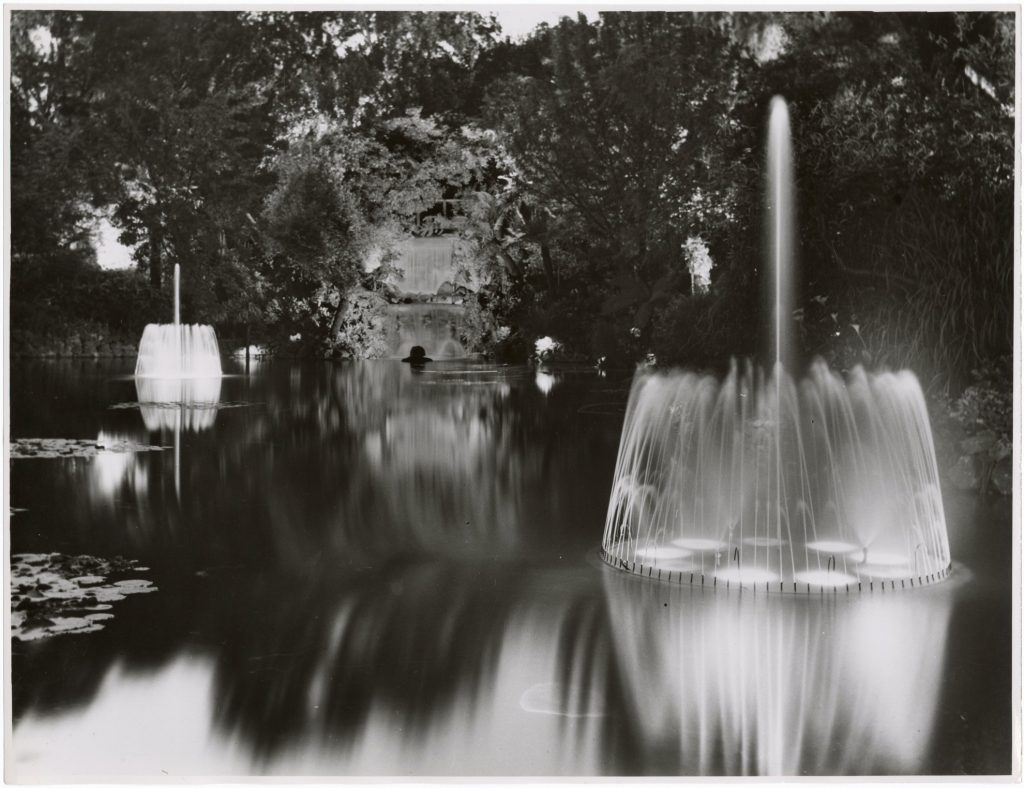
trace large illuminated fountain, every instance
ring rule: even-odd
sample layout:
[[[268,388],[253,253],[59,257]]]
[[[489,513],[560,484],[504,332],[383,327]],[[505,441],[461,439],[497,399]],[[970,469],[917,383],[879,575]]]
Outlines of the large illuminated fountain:
[[[949,574],[950,556],[930,424],[921,388],[909,371],[872,373],[858,367],[845,380],[818,360],[801,381],[792,378],[793,344],[790,338],[792,185],[786,102],[777,97],[772,104],[768,144],[770,244],[774,290],[771,331],[774,368],[766,372],[750,362],[735,362],[724,380],[687,371],[638,372],[631,389],[603,539],[602,558],[617,568],[674,583],[764,591],[810,593],[895,590],[933,583]]]
[[[180,267],[175,263],[174,272],[174,322],[170,324],[147,324],[140,342],[135,373],[136,378],[163,378],[170,379],[193,378],[219,378],[222,372],[220,355],[216,335],[212,326],[195,324],[181,324],[180,319]]]

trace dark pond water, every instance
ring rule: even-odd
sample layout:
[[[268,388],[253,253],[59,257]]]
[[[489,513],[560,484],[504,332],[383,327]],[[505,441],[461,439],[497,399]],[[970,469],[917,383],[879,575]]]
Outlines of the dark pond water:
[[[11,366],[12,439],[49,437],[136,441],[168,449],[73,459],[14,459],[11,467],[11,553],[55,552],[136,559],[160,590],[119,601],[102,631],[12,643],[13,750],[7,753],[9,776],[27,779],[183,775],[621,775],[1006,773],[1011,767],[1011,503],[950,496],[946,500],[956,572],[945,585],[882,596],[795,598],[677,588],[622,575],[596,562],[628,381],[587,371],[542,373],[530,368],[435,364],[420,372],[395,362],[303,365],[265,362],[191,397],[221,402],[219,410],[133,405],[139,396],[126,364],[38,362]],[[144,391],[144,399],[181,398],[181,393]]]

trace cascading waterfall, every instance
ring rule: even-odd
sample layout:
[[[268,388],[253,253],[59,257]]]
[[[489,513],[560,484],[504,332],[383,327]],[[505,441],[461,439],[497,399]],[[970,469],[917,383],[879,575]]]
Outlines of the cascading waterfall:
[[[843,591],[907,588],[942,580],[949,572],[950,553],[930,423],[921,387],[910,371],[870,373],[857,366],[845,381],[817,359],[801,381],[792,377],[796,357],[792,340],[792,194],[788,118],[784,100],[774,98],[769,132],[769,245],[773,286],[770,329],[772,370],[734,361],[725,379],[688,372],[637,372],[630,395],[603,538],[603,558],[618,568],[672,582],[790,592]]]
[[[180,265],[174,264],[174,322],[170,324],[147,324],[140,342],[135,372],[136,378],[194,378],[221,377],[222,371],[219,347],[213,326],[196,324],[181,324],[180,319]]]
[[[467,354],[460,340],[466,318],[466,308],[462,304],[463,297],[456,292],[456,282],[460,279],[455,260],[456,238],[449,236],[411,238],[402,245],[395,265],[401,275],[389,283],[410,303],[389,304],[385,310],[384,327],[385,355],[391,358],[401,358],[408,356],[413,346],[423,347],[427,356],[433,359],[464,358]]]
[[[456,278],[454,259],[455,239],[448,236],[412,238],[401,246],[396,266],[402,273],[401,278],[392,283],[401,291],[408,294],[435,295],[445,283],[452,284]]]

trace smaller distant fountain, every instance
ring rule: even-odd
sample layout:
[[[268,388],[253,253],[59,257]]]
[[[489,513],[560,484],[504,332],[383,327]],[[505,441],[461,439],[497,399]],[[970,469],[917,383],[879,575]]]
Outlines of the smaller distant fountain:
[[[141,339],[135,373],[140,409],[148,429],[173,429],[175,492],[180,497],[181,487],[181,448],[180,434],[183,427],[196,431],[211,427],[217,412],[209,407],[196,409],[197,404],[210,405],[219,400],[222,369],[218,342],[213,326],[180,323],[180,265],[174,264],[174,308],[172,324],[147,324]]]
[[[180,319],[180,265],[174,264],[174,321],[170,324],[147,324],[141,339],[135,372],[136,378],[203,378],[220,377],[222,373],[219,347],[213,326],[196,324],[181,324]]]

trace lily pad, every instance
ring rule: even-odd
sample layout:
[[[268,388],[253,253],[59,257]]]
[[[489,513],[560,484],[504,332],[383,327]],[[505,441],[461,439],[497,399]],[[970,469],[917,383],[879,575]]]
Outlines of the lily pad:
[[[11,571],[12,637],[22,641],[30,641],[61,634],[75,634],[99,631],[113,616],[111,603],[123,601],[128,595],[156,591],[157,587],[149,580],[127,576],[145,570],[134,561],[118,557],[106,559],[85,555],[71,556],[58,553],[27,553],[11,555]]]
[[[109,620],[115,617],[110,613],[99,612],[91,613],[85,616],[85,619],[94,622]]]
[[[159,451],[170,447],[144,444],[128,440],[99,440],[52,438],[22,438],[10,442],[10,455],[12,459],[31,458],[87,458],[106,453],[122,453],[152,451]]]
[[[132,580],[125,580],[117,581],[113,584],[123,593],[143,593],[157,590],[150,580],[134,579]]]
[[[186,402],[176,401],[163,401],[143,402],[133,401],[116,403],[109,406],[109,409],[125,409],[156,408],[172,410],[179,410],[183,408],[189,410],[220,410],[253,406],[263,404],[258,402],[236,401],[190,401]]]
[[[105,582],[105,577],[98,575],[85,575],[73,578],[72,577],[72,582],[76,583],[81,586],[100,584]]]

